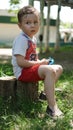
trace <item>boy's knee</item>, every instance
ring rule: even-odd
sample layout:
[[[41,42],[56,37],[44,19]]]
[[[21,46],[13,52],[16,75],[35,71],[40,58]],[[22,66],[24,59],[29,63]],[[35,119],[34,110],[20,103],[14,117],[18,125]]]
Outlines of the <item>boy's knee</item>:
[[[56,75],[56,71],[52,70],[52,73],[55,78]]]
[[[54,78],[56,75],[56,73],[54,69],[52,69],[51,68],[50,73]]]
[[[50,67],[48,68],[47,66],[44,71],[44,75],[47,76],[48,75],[55,76],[55,74],[56,74],[54,69]]]
[[[62,72],[63,72],[63,68],[60,64],[59,66],[59,71]]]

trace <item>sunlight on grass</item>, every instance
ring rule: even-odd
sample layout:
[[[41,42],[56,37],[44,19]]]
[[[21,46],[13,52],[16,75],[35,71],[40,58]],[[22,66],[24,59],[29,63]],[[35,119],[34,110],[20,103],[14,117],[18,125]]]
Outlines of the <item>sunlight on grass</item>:
[[[46,116],[46,112],[47,102],[45,101],[40,101],[29,103],[28,104],[19,100],[12,100],[12,98],[10,97],[6,100],[5,98],[1,97],[0,98],[0,130],[73,130],[73,69],[64,69],[63,73],[56,85],[57,90],[56,91],[55,90],[57,103],[59,107],[63,112],[64,114],[64,118],[62,119],[58,119],[54,121],[54,120],[47,115]],[[0,64],[0,77],[5,76],[12,76],[13,74],[12,66],[9,62],[5,64]],[[43,81],[40,81],[39,84],[39,94],[42,90],[43,91],[44,86]],[[63,47],[62,49],[61,47],[61,51],[65,51],[65,50],[70,52],[70,50],[73,50],[73,48],[67,48]],[[48,57],[48,53],[47,55],[41,54],[44,55],[46,57]],[[67,58],[67,56],[65,55],[63,56]],[[70,53],[73,54],[73,51]],[[71,54],[70,58],[72,56]],[[40,57],[42,57],[41,55]]]
[[[68,72],[63,73],[63,75],[60,79],[60,80],[57,85],[59,85],[56,87],[61,87],[62,89],[62,91],[56,91],[57,101],[58,104],[60,108],[63,112],[64,114],[64,118],[62,119],[58,119],[55,121],[54,121],[49,117],[46,115],[45,111],[47,104],[48,103],[44,101],[35,103],[28,104],[28,107],[26,103],[21,104],[21,102],[15,103],[15,105],[13,108],[13,104],[10,98],[8,101],[4,101],[4,99],[0,99],[0,129],[5,130],[72,130],[73,112],[73,81],[72,76],[73,78],[73,73],[71,70],[68,75]],[[43,82],[39,82],[39,93],[42,89],[43,91]]]

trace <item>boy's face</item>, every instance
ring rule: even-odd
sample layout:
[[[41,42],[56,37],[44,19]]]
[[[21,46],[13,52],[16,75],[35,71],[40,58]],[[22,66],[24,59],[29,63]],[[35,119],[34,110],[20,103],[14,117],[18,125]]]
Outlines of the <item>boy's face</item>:
[[[23,31],[25,33],[30,37],[32,38],[37,32],[38,32],[40,23],[39,16],[38,16],[35,14],[28,14],[24,16],[23,15],[21,23],[18,24],[19,26]]]

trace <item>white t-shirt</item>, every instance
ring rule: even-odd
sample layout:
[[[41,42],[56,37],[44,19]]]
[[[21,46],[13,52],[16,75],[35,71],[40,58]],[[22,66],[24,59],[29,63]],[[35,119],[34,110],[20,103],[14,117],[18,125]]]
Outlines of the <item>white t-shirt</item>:
[[[32,39],[25,34],[23,33],[25,32],[21,32],[16,38],[13,43],[12,54],[12,59],[13,71],[16,78],[18,79],[21,74],[21,72],[23,68],[22,68],[19,66],[18,65],[16,60],[16,56],[15,55],[19,54],[25,57],[27,48],[28,48],[28,39],[29,39],[34,42],[35,42],[35,39],[34,38]],[[26,35],[26,36],[25,37],[25,35]]]

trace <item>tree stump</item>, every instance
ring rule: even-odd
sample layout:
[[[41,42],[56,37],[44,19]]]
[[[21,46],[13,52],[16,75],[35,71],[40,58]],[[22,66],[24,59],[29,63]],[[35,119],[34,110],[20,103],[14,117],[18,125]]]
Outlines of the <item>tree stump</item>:
[[[34,83],[26,82],[19,81],[13,76],[8,76],[4,77],[0,77],[0,96],[3,97],[7,98],[11,96],[12,97],[14,97],[14,99],[20,98],[21,100],[24,99],[24,101],[36,101],[38,98],[38,83]]]
[[[19,81],[17,81],[17,97],[20,98],[20,99],[26,101],[24,102],[31,101],[37,101],[38,99],[38,83],[33,82],[31,83]]]
[[[16,92],[16,78],[13,76],[8,76],[4,77],[0,77],[0,96],[5,97],[10,97],[10,96],[14,97]]]

